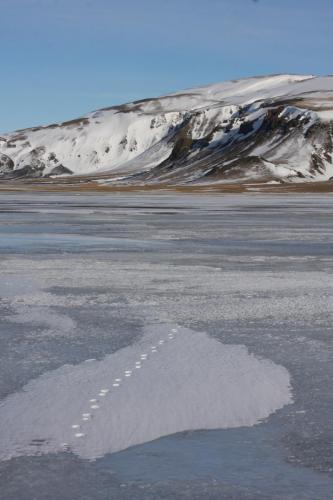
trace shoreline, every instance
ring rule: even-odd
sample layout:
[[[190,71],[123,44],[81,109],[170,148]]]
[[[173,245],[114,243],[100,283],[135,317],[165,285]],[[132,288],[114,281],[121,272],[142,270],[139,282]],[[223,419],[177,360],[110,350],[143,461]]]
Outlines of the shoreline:
[[[185,194],[220,194],[270,193],[275,194],[296,193],[322,193],[324,194],[333,193],[333,182],[328,181],[324,182],[291,183],[281,184],[247,183],[231,183],[207,185],[202,184],[192,185],[152,184],[147,185],[133,184],[126,185],[122,184],[114,185],[101,184],[93,180],[78,178],[74,181],[65,178],[50,181],[49,179],[42,180],[6,181],[0,182],[0,192],[4,193],[9,192],[70,192],[117,193],[162,192],[173,192]]]

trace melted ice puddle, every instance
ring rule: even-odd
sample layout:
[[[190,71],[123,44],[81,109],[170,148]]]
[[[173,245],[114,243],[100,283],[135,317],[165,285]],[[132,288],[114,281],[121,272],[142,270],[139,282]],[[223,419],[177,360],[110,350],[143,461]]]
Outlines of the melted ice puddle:
[[[186,430],[227,428],[241,426],[252,426],[286,404],[292,402],[289,373],[285,368],[268,360],[259,359],[248,353],[245,346],[225,345],[203,333],[199,333],[183,328],[175,329],[174,325],[157,325],[148,329],[140,342],[122,349],[100,361],[84,362],[76,366],[68,365],[47,373],[28,383],[23,390],[8,397],[0,405],[0,459],[8,459],[12,457],[70,450],[83,458],[92,459],[164,436]],[[114,380],[126,372],[133,374],[114,387]],[[142,353],[148,353],[140,369],[135,371],[136,364]],[[151,348],[157,346],[157,352],[151,353]]]

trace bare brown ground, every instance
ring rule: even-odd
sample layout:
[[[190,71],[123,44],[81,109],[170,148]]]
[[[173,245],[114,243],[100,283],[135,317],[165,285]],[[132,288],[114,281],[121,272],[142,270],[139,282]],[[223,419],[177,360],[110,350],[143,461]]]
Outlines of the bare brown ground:
[[[83,177],[70,178],[65,177],[60,179],[46,179],[14,181],[4,181],[0,182],[0,192],[75,192],[110,193],[117,192],[130,193],[149,192],[156,193],[163,192],[215,194],[221,193],[228,194],[248,193],[250,192],[273,193],[333,193],[333,182],[317,182],[278,184],[248,183],[222,183],[213,185],[203,184],[181,185],[160,184],[148,185],[115,185],[99,184],[96,180]]]

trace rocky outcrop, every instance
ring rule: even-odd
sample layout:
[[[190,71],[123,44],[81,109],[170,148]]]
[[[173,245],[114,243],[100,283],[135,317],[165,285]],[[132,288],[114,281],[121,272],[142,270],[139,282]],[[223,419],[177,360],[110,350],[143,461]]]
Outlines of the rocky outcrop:
[[[10,175],[14,169],[14,163],[12,159],[8,156],[4,154],[0,154],[0,176],[2,176],[2,177]]]

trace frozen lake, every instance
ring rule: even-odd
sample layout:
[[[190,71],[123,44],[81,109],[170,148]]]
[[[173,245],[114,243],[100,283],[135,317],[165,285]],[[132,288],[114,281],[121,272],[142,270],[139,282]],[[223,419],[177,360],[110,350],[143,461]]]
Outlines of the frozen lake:
[[[328,500],[333,498],[333,278],[333,198],[328,195],[215,195],[196,195],[161,192],[157,194],[0,194],[0,498],[17,500],[174,499],[289,499]]]

